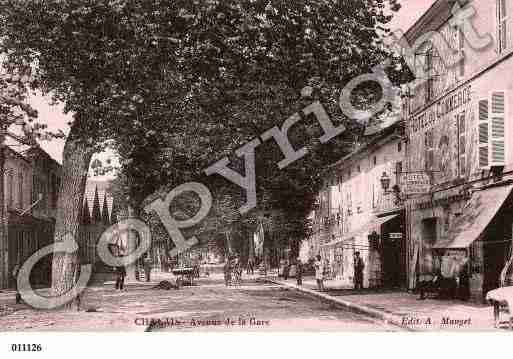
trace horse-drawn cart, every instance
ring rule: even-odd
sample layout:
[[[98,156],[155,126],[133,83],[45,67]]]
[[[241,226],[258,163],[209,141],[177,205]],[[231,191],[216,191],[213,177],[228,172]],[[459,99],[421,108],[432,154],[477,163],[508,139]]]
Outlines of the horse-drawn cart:
[[[177,285],[180,286],[184,285],[188,285],[192,286],[195,275],[196,269],[193,267],[182,267],[180,268],[176,268],[172,270],[173,276],[174,274],[177,278]]]

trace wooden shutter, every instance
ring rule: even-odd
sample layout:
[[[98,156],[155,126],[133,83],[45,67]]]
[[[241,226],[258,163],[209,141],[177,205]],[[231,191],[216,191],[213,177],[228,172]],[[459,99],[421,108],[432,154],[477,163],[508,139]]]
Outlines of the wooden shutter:
[[[489,125],[488,121],[489,115],[489,107],[488,100],[479,100],[479,119],[478,123],[479,141],[479,168],[488,168],[489,164]]]
[[[466,62],[464,44],[464,34],[462,29],[458,28],[457,32],[458,40],[458,45],[459,53],[461,57],[461,59],[459,63],[459,69],[458,74],[462,79],[465,75],[465,64]]]
[[[465,176],[466,170],[466,125],[465,121],[466,121],[465,113],[464,111],[457,116],[458,137],[459,161],[459,173],[461,177]]]
[[[497,91],[492,93],[491,106],[490,133],[490,139],[491,145],[489,162],[491,166],[500,166],[505,164],[505,91]]]
[[[507,3],[511,0],[496,0],[496,44],[497,52],[501,53],[509,47],[510,38],[509,29],[509,24],[508,7]]]
[[[433,139],[433,134],[432,130],[427,130],[425,133],[425,169],[426,171],[430,171],[434,169],[434,160]]]

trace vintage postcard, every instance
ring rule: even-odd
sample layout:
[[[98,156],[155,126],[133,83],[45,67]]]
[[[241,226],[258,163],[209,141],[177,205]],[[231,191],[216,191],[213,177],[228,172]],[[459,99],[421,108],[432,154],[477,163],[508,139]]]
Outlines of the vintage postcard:
[[[513,328],[513,124],[513,38],[513,4],[511,0],[90,0],[0,0],[0,331],[7,333],[46,332],[240,332],[480,332],[511,333]],[[9,353],[44,350],[38,342],[9,343]]]

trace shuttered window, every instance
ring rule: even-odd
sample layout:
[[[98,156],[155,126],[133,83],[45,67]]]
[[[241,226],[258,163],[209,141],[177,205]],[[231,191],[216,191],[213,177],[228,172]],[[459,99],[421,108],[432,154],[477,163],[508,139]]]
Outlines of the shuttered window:
[[[461,58],[458,65],[459,65],[458,74],[461,78],[465,76],[465,66],[466,58],[465,60],[464,40],[464,34],[462,29],[458,28],[457,34],[458,38],[458,47]]]
[[[496,13],[497,19],[496,38],[497,52],[501,53],[509,47],[509,43],[510,41],[509,37],[508,8],[507,2],[512,0],[496,0]]]
[[[490,137],[491,144],[490,163],[491,166],[499,166],[505,164],[505,98],[506,95],[504,91],[492,92],[491,105],[492,103],[491,110]]]
[[[425,170],[428,171],[432,171],[434,168],[434,157],[433,138],[433,134],[432,130],[427,130],[425,133],[425,154],[426,152],[425,161]]]
[[[466,122],[465,111],[457,115],[457,120],[458,136],[459,142],[458,140],[459,172],[460,176],[465,176],[466,170],[466,125],[465,120]]]
[[[20,171],[18,174],[19,179],[18,188],[18,208],[23,209],[23,187],[24,177],[22,172]]]
[[[479,121],[478,125],[479,139],[479,168],[487,168],[489,165],[488,158],[489,160],[489,133],[488,135],[489,125],[488,121],[489,107],[488,100],[484,99],[479,101]]]

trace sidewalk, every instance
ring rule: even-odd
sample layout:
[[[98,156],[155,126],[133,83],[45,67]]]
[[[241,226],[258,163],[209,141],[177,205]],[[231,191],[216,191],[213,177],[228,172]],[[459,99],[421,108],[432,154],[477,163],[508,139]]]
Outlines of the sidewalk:
[[[493,313],[493,308],[487,305],[464,302],[459,300],[442,300],[434,299],[418,300],[418,295],[398,290],[365,290],[358,292],[343,286],[337,281],[325,281],[326,292],[318,292],[315,280],[309,277],[303,279],[303,286],[297,287],[295,279],[284,280],[280,278],[269,278],[270,281],[280,285],[301,291],[305,293],[334,303],[343,307],[381,319],[389,323],[414,331],[462,331],[490,331],[499,330],[494,328]],[[507,329],[506,317],[502,317],[501,328]]]

